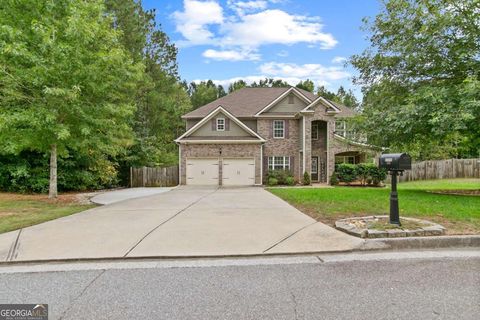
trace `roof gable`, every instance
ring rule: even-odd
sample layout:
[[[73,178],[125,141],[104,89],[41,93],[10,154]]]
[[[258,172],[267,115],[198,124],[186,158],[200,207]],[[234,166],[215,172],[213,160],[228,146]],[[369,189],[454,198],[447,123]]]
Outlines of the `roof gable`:
[[[327,113],[333,113],[333,114],[341,112],[341,111],[338,107],[328,100],[320,96],[318,96],[318,97],[303,109],[302,112],[309,112],[314,111],[312,108],[320,103],[326,107],[327,107]]]
[[[205,123],[196,130],[188,136],[203,137],[224,137],[228,136],[233,137],[251,137],[252,135],[239,125],[233,121],[224,113],[219,109],[210,120]],[[226,128],[222,131],[216,131],[216,119],[220,119],[218,118],[223,118],[226,122],[225,124]]]
[[[283,99],[287,98],[289,94],[293,94],[294,95],[301,100],[308,104],[312,101],[308,98],[296,88],[295,87],[291,87],[283,93],[267,105],[261,110],[256,113],[255,116],[257,116],[270,110],[275,106],[279,104]]]
[[[254,138],[254,140],[264,142],[265,140],[255,132],[239,120],[222,106],[218,106],[217,108],[212,111],[200,121],[177,139],[174,141],[180,142],[184,139],[189,137],[196,132],[205,126],[210,124],[210,120],[220,114],[226,118],[230,119],[233,124],[245,133],[242,137]],[[222,137],[223,135],[219,135],[214,138]],[[226,139],[229,135],[224,135]]]

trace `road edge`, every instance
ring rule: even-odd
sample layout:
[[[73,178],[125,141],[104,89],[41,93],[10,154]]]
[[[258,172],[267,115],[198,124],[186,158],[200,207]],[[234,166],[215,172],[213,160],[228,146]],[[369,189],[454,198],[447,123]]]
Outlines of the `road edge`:
[[[202,255],[142,256],[128,257],[107,257],[85,258],[52,259],[38,260],[22,260],[0,261],[0,267],[5,266],[46,263],[95,262],[118,261],[151,260],[175,260],[198,259],[240,258],[277,257],[283,257],[305,255],[334,254],[339,253],[365,252],[372,251],[412,250],[453,248],[464,249],[478,248],[480,251],[480,235],[460,235],[458,236],[438,236],[424,237],[390,238],[366,239],[363,244],[356,248],[347,250],[302,251],[298,252],[272,253],[246,254]]]

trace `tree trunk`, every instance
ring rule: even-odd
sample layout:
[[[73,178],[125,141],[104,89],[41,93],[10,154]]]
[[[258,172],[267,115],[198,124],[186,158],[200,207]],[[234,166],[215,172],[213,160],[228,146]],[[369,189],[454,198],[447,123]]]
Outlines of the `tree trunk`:
[[[51,147],[50,160],[50,171],[49,192],[49,198],[57,198],[58,193],[57,192],[57,145],[52,143]]]

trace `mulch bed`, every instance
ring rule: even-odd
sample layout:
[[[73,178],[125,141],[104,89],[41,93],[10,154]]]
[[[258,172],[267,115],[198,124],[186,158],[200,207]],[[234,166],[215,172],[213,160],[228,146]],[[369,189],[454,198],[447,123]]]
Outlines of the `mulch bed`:
[[[429,191],[429,192],[437,194],[453,195],[457,195],[476,196],[480,196],[480,189],[474,190],[476,189],[472,190],[441,190]]]

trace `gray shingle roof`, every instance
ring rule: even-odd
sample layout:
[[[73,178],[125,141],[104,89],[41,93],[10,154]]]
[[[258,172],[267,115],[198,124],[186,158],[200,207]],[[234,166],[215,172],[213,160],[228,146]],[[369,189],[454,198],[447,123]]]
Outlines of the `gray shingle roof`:
[[[238,118],[249,118],[253,116],[286,91],[290,89],[290,87],[258,88],[250,88],[243,88],[225,96],[215,100],[188,113],[181,117],[185,119],[190,118],[203,118],[219,106],[221,106]],[[352,116],[356,114],[354,111],[340,104],[328,100],[342,111],[338,116]],[[318,96],[306,90],[295,88],[312,101],[316,99]]]
[[[243,88],[209,103],[184,115],[183,118],[193,118],[204,117],[220,105],[236,117],[251,117],[266,106],[276,98],[290,88],[284,87],[282,88]]]
[[[189,136],[184,138],[181,140],[187,141],[192,140],[190,141],[201,140],[246,140],[251,141],[260,140],[256,137],[250,136],[249,137],[245,136]]]

